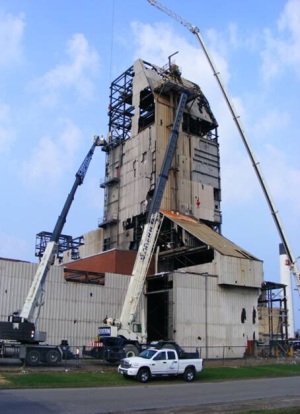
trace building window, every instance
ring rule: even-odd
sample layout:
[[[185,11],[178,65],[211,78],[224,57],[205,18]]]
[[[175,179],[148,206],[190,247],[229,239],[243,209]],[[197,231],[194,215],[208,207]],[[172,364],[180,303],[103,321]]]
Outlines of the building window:
[[[155,110],[154,97],[150,87],[149,87],[147,88],[146,88],[140,92],[140,103],[139,108],[140,106],[139,128],[139,132],[147,127],[155,121]]]
[[[245,323],[246,317],[246,312],[245,308],[243,308],[241,314],[241,322],[244,323]]]

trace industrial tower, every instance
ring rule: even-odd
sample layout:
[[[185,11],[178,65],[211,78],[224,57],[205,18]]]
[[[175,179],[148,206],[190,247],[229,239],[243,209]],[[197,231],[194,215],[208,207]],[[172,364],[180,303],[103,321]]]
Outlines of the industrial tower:
[[[153,195],[158,173],[163,159],[182,86],[193,91],[193,97],[188,103],[185,109],[177,146],[161,207],[162,209],[196,217],[217,231],[221,232],[221,211],[220,206],[221,196],[219,147],[216,120],[204,95],[199,86],[183,78],[178,66],[169,59],[168,65],[162,67],[140,60],[113,81],[110,88],[109,121],[109,131],[106,143],[103,149],[106,153],[106,163],[105,176],[100,185],[104,190],[104,216],[100,219],[99,227],[103,229],[103,251],[115,248],[137,251],[149,204]],[[171,249],[178,247],[183,243],[182,236],[170,223],[165,223],[162,233],[166,235],[165,248]]]

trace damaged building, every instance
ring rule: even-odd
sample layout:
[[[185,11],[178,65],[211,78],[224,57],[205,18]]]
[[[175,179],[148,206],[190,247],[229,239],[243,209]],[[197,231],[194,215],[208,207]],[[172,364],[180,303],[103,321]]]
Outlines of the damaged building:
[[[145,324],[148,340],[173,339],[184,347],[200,346],[203,358],[234,357],[243,356],[249,340],[258,339],[259,325],[257,314],[258,300],[263,279],[263,262],[222,235],[220,152],[219,147],[218,125],[208,102],[200,87],[182,76],[180,68],[169,59],[168,65],[160,67],[140,59],[110,84],[109,131],[102,148],[105,159],[105,173],[99,184],[104,192],[103,217],[99,218],[98,228],[82,237],[80,243],[75,245],[76,256],[69,245],[63,253],[62,262],[51,271],[47,284],[55,283],[65,287],[47,290],[47,299],[41,321],[50,341],[70,335],[68,339],[74,343],[83,345],[94,338],[103,319],[108,315],[119,319],[130,277],[167,148],[182,90],[189,90],[189,98],[184,108],[175,151],[160,207],[163,220],[141,297],[137,320]],[[20,295],[9,301],[10,308],[1,309],[2,318],[16,306],[20,306]],[[63,304],[60,312],[51,312],[51,307],[56,308],[55,301]],[[61,274],[54,282],[53,271]],[[77,327],[75,336],[71,328]],[[5,290],[5,282],[0,288]],[[53,334],[54,320],[56,328]],[[64,299],[60,298],[64,291]]]

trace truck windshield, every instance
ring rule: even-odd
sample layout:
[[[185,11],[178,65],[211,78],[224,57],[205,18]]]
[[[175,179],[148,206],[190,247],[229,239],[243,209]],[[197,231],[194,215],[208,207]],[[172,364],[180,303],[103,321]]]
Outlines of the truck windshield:
[[[146,350],[145,350],[140,353],[139,356],[140,357],[147,359],[151,359],[157,352],[157,350],[153,350],[150,349]]]

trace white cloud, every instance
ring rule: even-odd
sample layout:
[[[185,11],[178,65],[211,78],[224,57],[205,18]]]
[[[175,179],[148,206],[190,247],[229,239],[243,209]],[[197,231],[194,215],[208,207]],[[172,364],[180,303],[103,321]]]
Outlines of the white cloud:
[[[286,4],[285,8],[278,21],[278,32],[274,33],[269,29],[265,29],[265,48],[261,53],[263,61],[262,70],[264,78],[267,81],[279,75],[288,68],[294,71],[300,77],[300,2],[297,0],[289,0]]]
[[[11,111],[9,106],[5,104],[0,104],[0,153],[4,153],[8,151],[15,139],[15,131],[12,125],[11,120]]]
[[[44,105],[52,107],[57,104],[63,92],[70,92],[75,91],[77,95],[80,99],[84,99],[91,100],[94,96],[94,86],[92,78],[97,75],[99,68],[99,56],[96,50],[90,45],[83,34],[78,33],[71,38],[67,45],[66,52],[68,61],[58,65],[35,82],[35,88],[43,95],[41,100]]]
[[[7,67],[13,64],[19,63],[22,58],[22,41],[25,25],[25,20],[23,15],[15,16],[10,15],[12,14],[4,14],[0,12],[0,51],[1,49],[0,58],[0,67]]]
[[[262,113],[263,114],[256,118],[256,121],[252,128],[253,135],[259,137],[259,140],[261,143],[271,138],[274,141],[276,137],[282,141],[282,138],[286,132],[290,128],[291,122],[291,115],[283,110],[276,108],[268,109]],[[278,134],[282,130],[282,135]]]
[[[266,148],[267,152],[265,158],[266,173],[269,175],[268,180],[272,192],[277,200],[281,200],[281,203],[288,203],[290,209],[295,213],[299,214],[300,204],[299,192],[296,190],[300,188],[300,170],[290,163],[287,153],[269,144]]]
[[[50,135],[45,135],[41,137],[36,147],[32,149],[30,157],[25,161],[23,163],[21,169],[21,176],[24,180],[26,186],[37,188],[41,185],[51,188],[56,186],[61,178],[63,178],[65,172],[71,170],[73,166],[73,162],[78,148],[81,136],[79,128],[70,121],[65,119],[63,132],[62,131],[55,140]]]
[[[203,91],[208,90],[214,91],[217,89],[215,79],[206,59],[199,43],[198,46],[194,46],[176,33],[168,24],[162,23],[157,23],[153,25],[134,22],[131,27],[134,36],[135,48],[135,58],[142,58],[154,64],[163,66],[168,63],[167,57],[178,51],[179,53],[172,58],[176,63],[176,60],[180,61],[180,67],[182,68],[183,76],[196,82],[199,81],[199,86],[203,87]],[[216,53],[214,47],[211,54],[221,72],[224,79],[228,81],[229,75],[226,61],[220,53]],[[211,32],[208,36],[213,36]],[[193,37],[191,33],[191,42]]]

